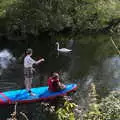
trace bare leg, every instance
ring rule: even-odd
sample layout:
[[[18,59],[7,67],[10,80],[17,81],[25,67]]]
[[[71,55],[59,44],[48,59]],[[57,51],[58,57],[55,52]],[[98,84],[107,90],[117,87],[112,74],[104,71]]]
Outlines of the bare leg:
[[[28,87],[29,91],[31,89],[32,85],[32,78],[29,78]]]
[[[27,78],[25,78],[25,88],[29,91],[30,90],[29,87],[29,79]]]
[[[36,94],[34,92],[33,94],[31,90],[32,82],[32,78],[26,78],[25,81],[25,85],[26,89],[30,94],[32,96],[36,96]]]

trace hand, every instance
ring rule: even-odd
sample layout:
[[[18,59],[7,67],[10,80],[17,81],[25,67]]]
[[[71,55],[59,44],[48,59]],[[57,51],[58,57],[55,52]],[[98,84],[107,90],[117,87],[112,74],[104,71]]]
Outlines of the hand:
[[[43,57],[41,60],[40,58],[41,62],[44,61],[45,61]]]

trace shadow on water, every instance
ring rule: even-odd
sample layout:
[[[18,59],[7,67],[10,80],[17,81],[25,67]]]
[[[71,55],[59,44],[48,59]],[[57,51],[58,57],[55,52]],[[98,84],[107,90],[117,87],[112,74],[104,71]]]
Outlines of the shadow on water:
[[[0,105],[0,119],[2,120],[6,120],[6,118],[9,118],[11,113],[10,111],[13,111],[13,106],[9,105]]]
[[[102,96],[106,95],[110,91],[114,89],[118,89],[120,86],[119,73],[120,59],[117,55],[116,51],[110,41],[110,39],[109,35],[98,34],[94,35],[89,35],[85,36],[81,35],[73,37],[74,38],[69,40],[71,41],[64,41],[60,42],[60,46],[63,47],[71,48],[72,49],[72,53],[68,54],[61,54],[61,53],[58,55],[56,47],[56,41],[55,39],[51,40],[50,39],[49,37],[41,37],[40,40],[33,40],[32,38],[28,41],[27,42],[21,41],[0,41],[1,51],[4,49],[8,49],[12,55],[17,59],[14,63],[9,63],[7,69],[0,69],[1,73],[0,84],[0,92],[4,91],[16,89],[24,88],[23,64],[23,54],[26,48],[31,47],[34,51],[33,58],[37,59],[41,57],[45,58],[45,62],[41,64],[36,67],[35,77],[33,81],[33,87],[42,86],[47,84],[47,79],[51,72],[55,72],[55,71],[60,73],[62,82],[67,83],[76,83],[78,84],[78,88],[77,92],[73,95],[73,98],[77,104],[82,104],[80,105],[84,106],[86,105],[87,95],[87,91],[91,82],[93,82],[96,84],[97,92]],[[40,112],[39,104],[34,103],[30,105],[18,106],[18,108],[21,112],[23,110],[29,116],[30,120],[34,118],[39,114],[39,118],[41,116],[45,119],[47,119],[44,114],[43,117],[42,115],[42,111],[40,115],[39,111]],[[4,110],[0,109],[0,118],[5,118],[12,112],[12,108],[7,106],[4,107],[2,106]],[[117,42],[120,46],[119,37],[113,37],[116,43]],[[38,117],[37,117],[33,120],[38,120]]]

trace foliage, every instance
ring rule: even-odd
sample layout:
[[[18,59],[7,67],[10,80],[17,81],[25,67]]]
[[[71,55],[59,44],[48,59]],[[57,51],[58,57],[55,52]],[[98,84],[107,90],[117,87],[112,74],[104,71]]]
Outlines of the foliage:
[[[17,1],[15,0],[0,0],[0,17],[6,16],[5,15],[6,13],[8,8],[10,8],[8,7]]]
[[[9,8],[12,4],[16,3],[16,0],[0,0],[0,26],[1,30],[0,28],[0,33],[5,32],[6,32],[6,28],[7,22],[6,14]]]
[[[93,100],[91,100],[93,101],[89,103],[89,108],[88,110],[84,115],[83,119],[86,120],[116,120],[120,119],[120,92],[118,91],[113,91],[115,92],[111,92],[108,97],[102,99],[100,103],[96,103],[93,98],[93,97],[92,98]],[[92,96],[95,95],[96,94],[95,91],[94,86],[92,89]]]
[[[77,106],[76,105],[75,103],[72,103],[68,101],[67,100],[64,104],[64,106],[58,109],[56,112],[58,119],[59,120],[75,120],[73,109]]]
[[[17,104],[19,103],[15,103],[14,105],[14,109],[13,113],[12,113],[10,118],[7,118],[7,120],[18,120],[18,116],[20,116],[26,120],[28,120],[28,118],[25,113],[21,112],[17,112],[16,108],[17,110]]]
[[[103,120],[119,120],[120,118],[120,92],[118,91],[114,91],[112,92],[111,92],[109,96],[103,99],[102,100],[100,104],[100,109],[102,114]]]
[[[82,31],[93,31],[91,30],[97,31],[101,30],[110,26],[116,22],[112,22],[120,19],[120,1],[118,0],[106,0],[108,1],[102,0],[52,0],[43,0],[45,1],[39,0],[1,0],[0,5],[1,7],[0,12],[0,16],[4,16],[7,20],[4,27],[7,25],[9,31],[18,29],[22,34],[27,33],[31,33],[35,35],[37,35],[41,32],[48,31],[53,32],[51,31],[59,32],[64,30],[77,31],[77,30]]]
[[[89,110],[89,112],[88,113],[84,115],[83,120],[103,120],[102,117],[102,115],[99,109],[99,105],[94,103],[95,104],[91,104]]]
[[[84,113],[83,119],[86,120],[100,120],[101,116],[101,113],[99,109],[100,109],[99,103],[98,105],[97,102],[96,96],[97,97],[95,85],[96,84],[92,83],[90,85],[88,96],[89,104],[88,108],[90,109],[88,111],[85,115]]]

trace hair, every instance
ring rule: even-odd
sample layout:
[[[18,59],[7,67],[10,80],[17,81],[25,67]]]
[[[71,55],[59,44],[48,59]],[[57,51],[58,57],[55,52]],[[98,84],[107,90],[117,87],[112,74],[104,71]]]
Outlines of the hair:
[[[26,54],[30,54],[34,51],[30,48],[29,48],[26,50]]]
[[[59,76],[60,75],[56,72],[53,72],[52,74],[53,78],[58,78]]]

